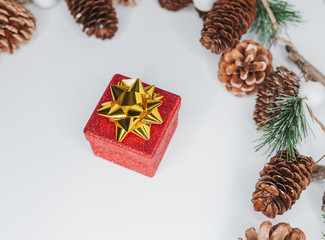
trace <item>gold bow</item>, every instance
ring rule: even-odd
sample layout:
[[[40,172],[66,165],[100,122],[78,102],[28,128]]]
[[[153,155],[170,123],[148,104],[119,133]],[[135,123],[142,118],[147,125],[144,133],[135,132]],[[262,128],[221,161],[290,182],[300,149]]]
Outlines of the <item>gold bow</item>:
[[[108,118],[115,123],[116,129],[116,141],[121,142],[129,132],[131,132],[146,140],[150,139],[151,124],[160,124],[163,122],[160,114],[158,108],[162,103],[163,96],[158,94],[154,93],[155,87],[154,85],[144,88],[140,80],[141,79],[124,79],[117,84],[119,85],[111,85],[111,90],[113,101],[103,103],[98,111],[98,114]]]

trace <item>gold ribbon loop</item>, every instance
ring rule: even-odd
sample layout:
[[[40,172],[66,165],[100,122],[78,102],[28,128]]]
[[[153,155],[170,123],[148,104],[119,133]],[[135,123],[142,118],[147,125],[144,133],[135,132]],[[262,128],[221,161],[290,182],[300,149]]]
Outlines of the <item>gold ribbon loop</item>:
[[[119,143],[126,137],[129,131],[146,140],[150,139],[151,124],[161,124],[163,121],[158,109],[162,102],[161,100],[164,96],[154,93],[155,89],[154,85],[144,88],[140,79],[124,79],[117,84],[119,85],[111,85],[111,92],[113,99],[113,101],[103,103],[98,111],[98,114],[108,118],[115,123],[116,129],[116,139]]]

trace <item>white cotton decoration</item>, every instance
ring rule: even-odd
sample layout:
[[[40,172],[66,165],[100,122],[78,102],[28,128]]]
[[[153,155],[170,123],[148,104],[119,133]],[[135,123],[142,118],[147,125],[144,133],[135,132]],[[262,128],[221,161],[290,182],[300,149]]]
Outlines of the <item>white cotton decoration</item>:
[[[33,0],[34,3],[38,6],[42,8],[48,8],[52,7],[60,1],[61,0]]]
[[[298,96],[301,98],[303,98],[306,104],[311,107],[314,108],[320,105],[324,102],[325,98],[325,86],[318,82],[309,81],[304,83],[300,86]]]
[[[217,2],[217,0],[193,0],[193,3],[195,7],[199,10],[203,12],[207,12],[211,10],[215,2]]]

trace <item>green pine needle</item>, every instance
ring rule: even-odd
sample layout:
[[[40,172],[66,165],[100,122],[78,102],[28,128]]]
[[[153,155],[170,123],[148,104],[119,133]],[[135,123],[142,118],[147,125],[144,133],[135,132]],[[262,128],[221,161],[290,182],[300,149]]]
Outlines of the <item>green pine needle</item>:
[[[251,31],[257,33],[259,37],[259,41],[263,44],[267,43],[269,46],[275,39],[275,32],[270,18],[261,0],[257,0],[257,14],[252,26]],[[286,28],[290,24],[298,23],[301,22],[301,12],[293,10],[293,6],[285,1],[281,0],[268,0],[269,5],[275,17],[277,22],[279,25],[279,29]]]
[[[256,147],[256,152],[265,147],[268,148],[267,152],[269,153],[268,158],[275,152],[286,150],[287,152],[287,158],[290,160],[294,159],[296,155],[296,146],[301,143],[303,139],[307,137],[307,123],[304,112],[303,103],[302,99],[298,97],[285,95],[277,99],[276,104],[278,106],[270,110],[274,113],[274,116],[262,123],[266,124],[259,130],[265,131],[261,138],[256,141],[260,143]]]

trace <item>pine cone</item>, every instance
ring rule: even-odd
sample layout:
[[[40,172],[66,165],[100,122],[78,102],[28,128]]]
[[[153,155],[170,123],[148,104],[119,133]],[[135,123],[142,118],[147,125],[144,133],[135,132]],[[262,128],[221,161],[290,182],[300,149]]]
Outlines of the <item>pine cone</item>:
[[[290,209],[299,198],[301,193],[311,182],[311,173],[316,170],[316,165],[312,158],[300,155],[297,154],[293,161],[287,161],[287,151],[279,151],[264,168],[260,173],[260,177],[261,177],[255,187],[255,191],[253,194],[252,202],[254,206],[254,211],[262,211],[263,214],[270,218],[275,218],[276,215],[281,215],[286,211]]]
[[[0,55],[2,51],[3,52],[13,53],[13,50],[18,49],[20,44],[25,44],[29,41],[35,30],[36,26],[36,20],[33,16],[25,7],[18,3],[10,1],[4,0],[6,1],[0,1]]]
[[[124,5],[125,6],[135,6],[136,5],[135,0],[113,0],[113,3],[120,3]]]
[[[261,45],[257,43],[252,40],[246,40],[241,43],[237,44],[235,48],[229,52],[226,53],[221,56],[219,63],[218,79],[222,82],[226,84],[226,89],[231,92],[237,96],[250,95],[256,92],[261,83],[264,81],[265,77],[273,71],[272,60],[272,54]]]
[[[177,11],[186,7],[192,4],[192,0],[158,0],[161,7],[164,8],[165,8],[171,11]]]
[[[218,54],[227,52],[231,50],[240,40],[242,36],[248,29],[251,25],[256,15],[256,0],[219,0],[214,6],[205,19],[202,31],[201,32],[201,37],[200,42],[206,49],[210,49],[212,53]]]
[[[296,74],[290,71],[284,67],[277,67],[277,71],[273,72],[268,76],[266,78],[260,86],[258,91],[257,96],[254,114],[254,119],[256,123],[259,128],[263,127],[265,125],[265,121],[277,113],[275,112],[271,112],[271,110],[279,106],[275,103],[277,98],[282,97],[284,95],[297,96],[299,87],[299,80],[296,75]]]
[[[110,40],[114,35],[118,28],[117,27],[118,19],[117,19],[115,10],[112,4],[112,0],[66,0],[69,9],[78,24],[79,24],[83,27],[83,31],[89,36],[94,35],[98,38],[105,39],[109,38]]]
[[[290,224],[284,223],[280,223],[272,227],[272,223],[268,221],[264,221],[260,226],[259,232],[256,232],[255,228],[250,228],[246,230],[245,234],[246,240],[264,240],[268,239],[275,240],[306,240],[306,237],[303,231],[298,228],[291,228]],[[243,240],[242,238],[238,238],[238,240]]]

